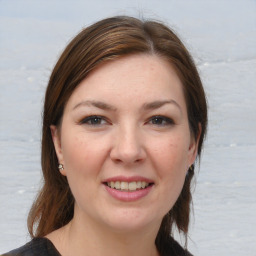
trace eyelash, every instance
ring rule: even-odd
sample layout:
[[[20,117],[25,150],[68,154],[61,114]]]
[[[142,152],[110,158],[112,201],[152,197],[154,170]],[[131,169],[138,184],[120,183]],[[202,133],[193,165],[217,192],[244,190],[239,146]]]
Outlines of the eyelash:
[[[161,126],[166,126],[173,125],[175,124],[173,120],[170,118],[164,116],[158,115],[159,116],[154,116],[149,119],[148,123],[151,123],[152,125]],[[162,123],[157,123],[159,121]],[[164,125],[163,123],[164,121]]]
[[[107,121],[103,118],[105,117],[94,115],[90,116],[89,116],[85,118],[80,121],[80,124],[85,124],[94,126],[98,126],[103,125],[102,123],[98,123],[100,121],[105,121],[107,124]],[[93,122],[97,120],[98,122],[94,123]]]
[[[165,126],[174,125],[174,121],[170,118],[164,116],[158,115],[159,116],[154,116],[149,119],[146,123],[148,123],[157,126]],[[108,122],[106,120],[103,116],[91,115],[93,116],[89,116],[83,119],[78,123],[83,124],[85,124],[95,126],[99,126],[104,124]],[[102,121],[106,122],[102,124]]]

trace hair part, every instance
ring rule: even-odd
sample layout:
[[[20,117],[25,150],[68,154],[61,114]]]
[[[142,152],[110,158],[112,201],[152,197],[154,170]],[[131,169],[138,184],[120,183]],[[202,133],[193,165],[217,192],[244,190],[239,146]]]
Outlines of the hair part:
[[[130,54],[155,54],[167,60],[177,73],[182,83],[187,108],[189,124],[192,136],[199,139],[198,146],[198,156],[200,156],[207,126],[207,105],[204,90],[198,72],[191,56],[183,44],[173,31],[159,22],[151,21],[142,21],[132,17],[122,16],[102,20],[82,30],[68,45],[60,57],[53,70],[46,90],[43,117],[41,163],[43,175],[43,186],[31,208],[28,218],[28,227],[31,237],[41,237],[65,225],[73,218],[74,210],[74,199],[68,184],[66,177],[62,176],[58,170],[58,161],[51,136],[50,125],[60,125],[66,103],[77,86],[86,78],[89,73],[101,64]],[[159,252],[161,252],[162,244],[170,238],[174,225],[186,236],[188,230],[191,198],[190,184],[194,174],[194,164],[186,176],[182,191],[174,206],[163,219],[156,241]]]

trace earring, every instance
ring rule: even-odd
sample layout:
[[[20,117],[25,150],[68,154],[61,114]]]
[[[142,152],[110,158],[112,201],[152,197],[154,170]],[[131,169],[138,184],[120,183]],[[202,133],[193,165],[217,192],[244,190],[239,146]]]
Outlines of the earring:
[[[64,168],[63,164],[59,164],[58,168],[60,172],[61,171],[65,169]]]
[[[194,172],[194,164],[193,164],[188,168],[187,172],[187,176],[192,173]]]
[[[195,167],[193,163],[189,168],[189,170],[187,170],[191,173],[195,173],[194,172]]]

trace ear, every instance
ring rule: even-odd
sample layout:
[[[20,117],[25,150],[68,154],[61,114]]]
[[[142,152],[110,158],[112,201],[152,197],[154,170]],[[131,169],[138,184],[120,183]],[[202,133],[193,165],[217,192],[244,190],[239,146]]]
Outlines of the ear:
[[[58,126],[52,125],[50,126],[51,132],[51,134],[53,142],[55,149],[56,154],[58,159],[59,164],[63,164],[64,165],[64,169],[60,171],[62,175],[66,175],[65,169],[65,165],[62,151],[61,142],[60,133],[57,127]]]
[[[188,159],[189,167],[195,162],[197,155],[198,149],[198,145],[201,134],[201,123],[198,123],[198,134],[196,139],[194,136],[191,136],[191,139],[189,147],[189,157]]]

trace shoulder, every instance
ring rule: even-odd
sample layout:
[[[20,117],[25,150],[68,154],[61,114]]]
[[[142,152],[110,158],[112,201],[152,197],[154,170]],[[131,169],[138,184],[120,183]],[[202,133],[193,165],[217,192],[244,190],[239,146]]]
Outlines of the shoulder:
[[[169,237],[169,239],[164,242],[164,245],[160,251],[160,255],[163,256],[193,256],[189,251],[185,249],[176,241],[171,237]]]
[[[177,241],[173,240],[172,243],[172,244],[171,248],[173,253],[172,255],[183,256],[193,256],[190,252],[182,247]]]
[[[29,242],[21,247],[11,251],[7,253],[2,255],[3,256],[49,256],[60,256],[59,252],[58,252],[54,246],[51,241],[45,238],[35,238]]]

